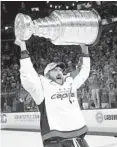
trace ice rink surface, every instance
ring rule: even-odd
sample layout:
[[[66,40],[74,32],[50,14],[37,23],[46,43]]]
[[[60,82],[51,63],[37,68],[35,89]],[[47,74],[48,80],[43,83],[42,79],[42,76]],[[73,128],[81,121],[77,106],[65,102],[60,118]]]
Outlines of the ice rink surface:
[[[43,147],[40,133],[38,132],[31,132],[15,131],[10,131],[2,130],[1,133],[1,144],[2,146],[0,147]],[[117,147],[117,137],[112,137],[102,136],[98,136],[88,135],[87,134],[86,139],[90,147]]]

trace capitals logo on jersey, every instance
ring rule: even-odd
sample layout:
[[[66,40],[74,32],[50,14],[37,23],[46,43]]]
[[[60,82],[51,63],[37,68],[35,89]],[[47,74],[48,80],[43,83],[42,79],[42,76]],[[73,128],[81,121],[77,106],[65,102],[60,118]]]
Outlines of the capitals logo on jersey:
[[[74,93],[70,93],[66,92],[61,94],[59,93],[55,94],[51,96],[51,99],[59,99],[63,100],[64,98],[75,97],[75,94]]]

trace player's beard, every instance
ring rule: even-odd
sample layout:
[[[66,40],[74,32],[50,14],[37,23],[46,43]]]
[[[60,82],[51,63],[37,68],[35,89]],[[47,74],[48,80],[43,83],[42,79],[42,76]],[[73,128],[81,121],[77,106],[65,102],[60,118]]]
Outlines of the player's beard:
[[[56,77],[56,78],[52,76],[50,76],[50,79],[56,83],[62,85],[63,85],[64,81],[64,79],[62,75],[61,74],[60,78],[57,77],[58,75]]]
[[[59,79],[55,79],[57,80],[55,82],[61,85],[63,85],[63,78]]]

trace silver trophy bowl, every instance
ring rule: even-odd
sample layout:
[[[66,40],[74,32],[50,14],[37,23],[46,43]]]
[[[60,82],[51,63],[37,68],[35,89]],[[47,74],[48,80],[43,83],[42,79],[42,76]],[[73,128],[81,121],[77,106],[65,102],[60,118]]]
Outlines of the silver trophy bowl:
[[[90,45],[94,45],[99,40],[101,32],[101,19],[99,15],[95,10],[89,11],[84,10],[86,11],[80,10],[82,11],[76,10],[54,10],[49,17],[41,18],[32,21],[32,19],[27,15],[22,14],[20,13],[16,16],[15,21],[14,27],[15,29],[15,36],[21,40],[28,40],[32,35],[46,38],[50,39],[51,42],[56,45],[77,45],[81,44]]]

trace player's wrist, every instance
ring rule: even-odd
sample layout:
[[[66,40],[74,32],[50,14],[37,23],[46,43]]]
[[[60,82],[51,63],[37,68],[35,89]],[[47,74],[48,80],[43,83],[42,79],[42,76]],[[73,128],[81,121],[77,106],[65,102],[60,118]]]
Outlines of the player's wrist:
[[[21,39],[16,38],[14,43],[20,47],[21,48],[21,52],[22,51],[26,50],[26,45],[25,41],[19,40]]]
[[[85,53],[83,53],[82,52],[81,57],[89,57],[89,54]]]
[[[29,52],[26,50],[22,50],[21,53],[21,59],[25,59],[30,57]]]
[[[26,46],[25,42],[21,42],[20,46],[21,50],[22,51],[26,51],[27,49],[26,50]]]
[[[84,45],[81,45],[82,53],[85,57],[86,56],[89,55],[88,46]]]

